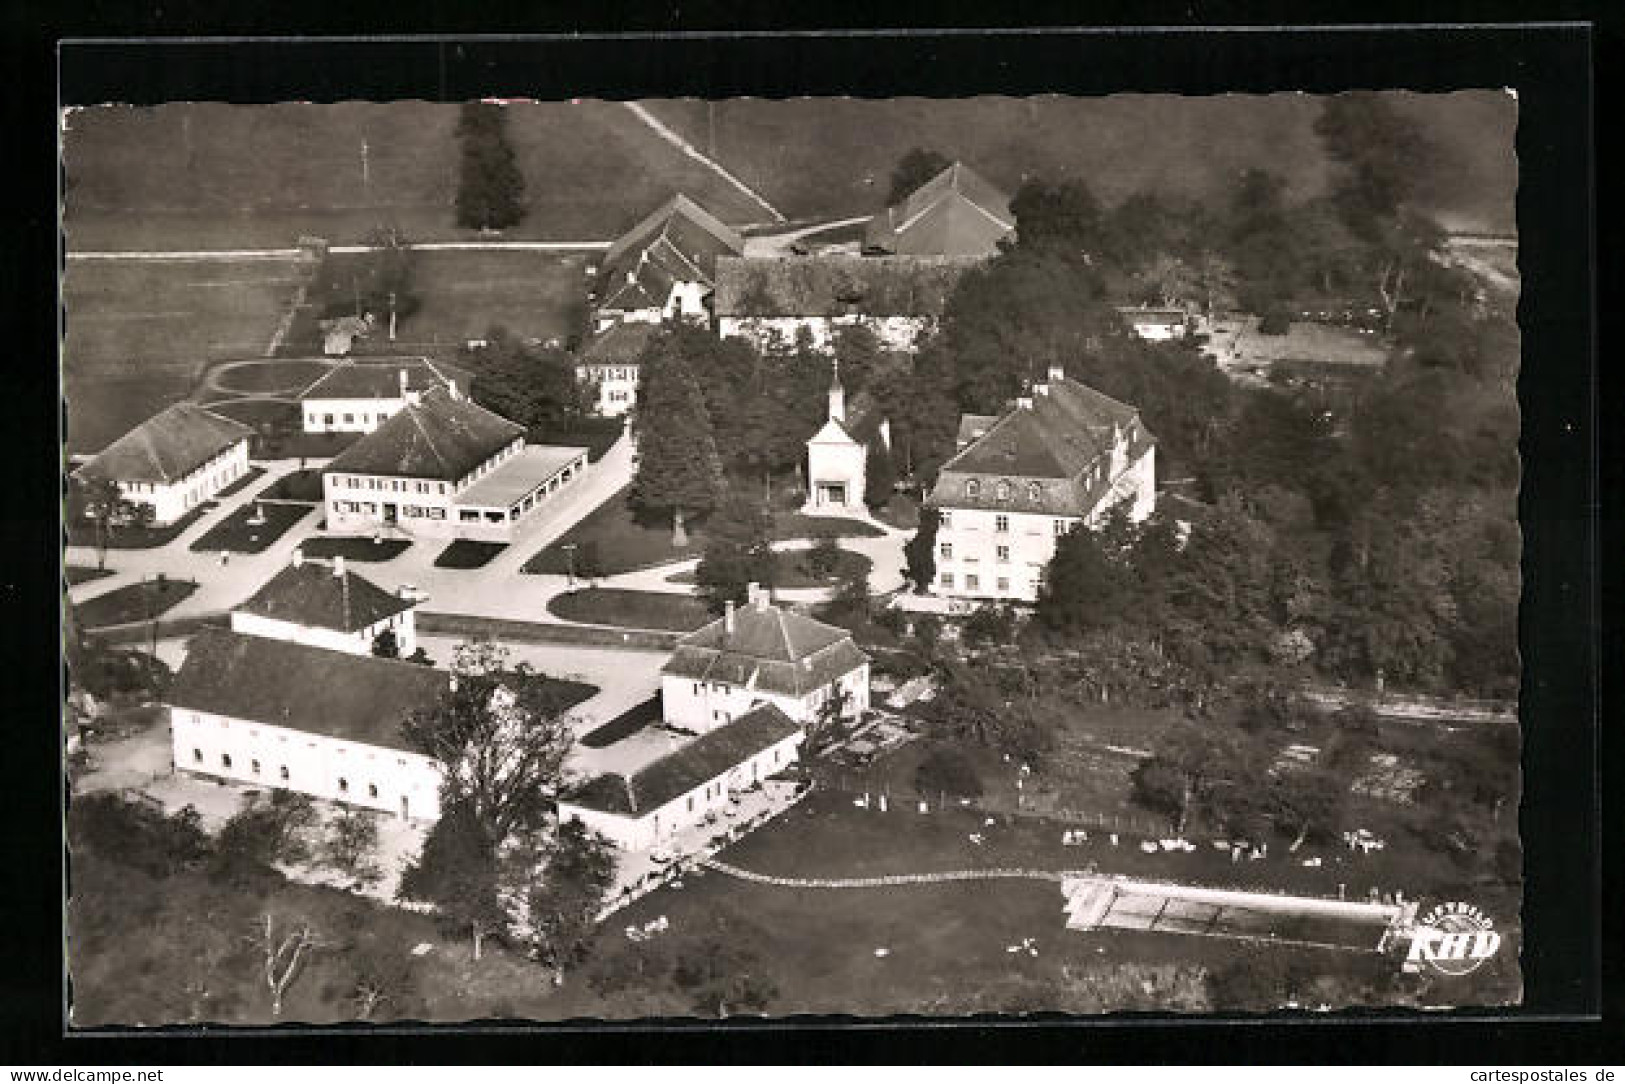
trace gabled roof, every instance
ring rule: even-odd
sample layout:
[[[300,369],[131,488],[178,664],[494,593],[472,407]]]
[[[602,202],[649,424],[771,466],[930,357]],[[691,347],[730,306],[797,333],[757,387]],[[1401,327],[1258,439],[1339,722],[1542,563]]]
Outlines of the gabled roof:
[[[301,401],[313,399],[397,399],[401,397],[400,374],[406,372],[408,391],[421,392],[444,387],[453,382],[463,394],[469,393],[473,374],[461,368],[421,357],[346,359],[334,365],[297,396]]]
[[[855,314],[871,316],[941,316],[963,273],[981,263],[980,257],[922,256],[867,257],[853,256],[726,258],[718,259],[714,312],[720,317],[822,317]]]
[[[172,405],[128,432],[73,472],[73,477],[85,482],[108,479],[124,483],[135,482],[166,484],[182,479],[223,451],[253,435],[251,427],[188,402]]]
[[[670,802],[722,776],[751,757],[800,732],[800,727],[773,704],[763,704],[667,755],[644,766],[630,777],[611,773],[593,778],[566,800],[570,804],[609,813],[638,817],[654,812]]]
[[[987,257],[996,254],[998,241],[1010,235],[1016,226],[1008,197],[964,164],[955,162],[900,202],[875,216],[866,227],[865,248],[895,254]]]
[[[849,432],[844,424],[831,416],[816,434],[807,441],[808,444],[827,445],[851,445],[860,443]]]
[[[431,707],[449,684],[446,672],[404,661],[350,654],[283,640],[244,635],[221,629],[205,629],[192,638],[185,660],[170,687],[165,702],[173,707],[222,715],[392,749],[413,751],[401,734],[402,724],[415,712]]]
[[[1065,515],[1087,515],[1118,480],[1110,475],[1110,454],[1117,438],[1127,441],[1126,462],[1131,466],[1155,441],[1140,421],[1137,410],[1078,382],[1065,378],[1048,381],[1030,395],[1031,407],[1012,406],[942,467],[927,503],[945,508],[968,507]],[[1011,482],[1011,497],[1001,501],[998,497],[998,482]],[[979,482],[975,496],[968,493],[967,482]],[[961,434],[979,427],[961,422]],[[1034,482],[1038,486],[1036,500],[1031,496]],[[977,424],[985,419],[972,415]]]
[[[868,662],[868,656],[857,647],[848,631],[790,612],[763,600],[740,607],[735,613],[731,633],[724,617],[684,637],[661,673],[689,679],[731,684],[778,694],[799,697],[824,686]]]
[[[452,482],[460,479],[504,447],[523,436],[525,428],[459,395],[454,397],[442,388],[423,394],[416,403],[410,402],[371,433],[367,434],[331,461],[323,474],[344,473],[419,478]]]
[[[349,633],[358,632],[412,608],[416,603],[400,598],[347,569],[340,575],[328,564],[307,560],[297,565],[285,566],[244,603],[236,607],[237,611],[314,628],[323,628]]]
[[[578,364],[602,364],[627,365],[636,364],[649,340],[663,329],[661,325],[645,321],[617,321],[601,333],[590,339],[581,349],[578,355]]]
[[[699,282],[709,286],[714,282],[718,256],[741,254],[744,250],[744,238],[681,193],[666,202],[614,242],[604,256],[599,275],[601,294],[598,309],[624,311],[664,306],[674,282]]]

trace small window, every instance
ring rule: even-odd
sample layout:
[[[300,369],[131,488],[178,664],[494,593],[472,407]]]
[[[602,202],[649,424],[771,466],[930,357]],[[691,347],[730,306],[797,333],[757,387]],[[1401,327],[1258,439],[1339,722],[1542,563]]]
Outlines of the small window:
[[[996,492],[998,501],[1009,501],[1011,494],[1011,487],[1009,482],[1005,481],[1000,481],[997,485]]]
[[[997,579],[997,591],[1000,593],[1008,593],[1009,589],[1009,579],[1001,577]]]
[[[221,764],[224,769],[230,769],[232,766],[232,757],[228,754],[222,754],[221,759]]]
[[[953,548],[951,543],[941,543],[939,546],[939,554],[944,559],[952,559],[953,553]]]
[[[195,748],[193,751],[193,758],[195,763],[201,764],[204,760],[204,756],[201,750]]]
[[[349,787],[348,781],[341,776],[338,780],[338,788],[341,793],[348,793]]]
[[[355,419],[353,413],[345,413],[342,418],[346,424],[354,424]]]
[[[1008,562],[1010,558],[1010,550],[1009,546],[1001,545],[996,548],[997,560],[1001,562]]]
[[[289,769],[285,766],[281,766],[279,769],[280,780],[285,782],[290,779]]]
[[[1067,534],[1068,525],[1066,521],[1061,519],[1057,519],[1053,521],[1053,528],[1055,536],[1061,536]]]
[[[1035,482],[1028,485],[1028,499],[1033,502],[1037,502],[1041,500],[1042,496],[1042,489],[1041,485]]]
[[[955,577],[953,573],[949,572],[942,572],[939,577],[939,586],[946,588],[953,588],[955,585]]]
[[[967,590],[974,591],[979,589],[979,576],[974,574],[966,575],[966,581],[965,586]]]
[[[998,515],[995,519],[995,531],[1006,534],[1009,530],[1009,517],[1005,515]]]
[[[259,759],[253,759],[251,762],[251,773],[257,776],[261,773],[261,765]]]
[[[376,784],[368,784],[368,797],[372,799],[377,799],[379,796],[378,788]]]
[[[980,492],[980,484],[977,480],[973,479],[966,482],[965,491],[967,497],[972,498],[978,497]]]

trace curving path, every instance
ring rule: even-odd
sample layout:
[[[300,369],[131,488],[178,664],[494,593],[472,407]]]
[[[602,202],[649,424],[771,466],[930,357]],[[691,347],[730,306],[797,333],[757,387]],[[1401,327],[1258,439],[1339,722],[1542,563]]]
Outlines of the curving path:
[[[1082,871],[1058,871],[1006,868],[948,871],[920,874],[907,874],[860,878],[795,878],[764,875],[736,867],[715,858],[708,858],[699,863],[710,870],[748,882],[793,888],[856,889],[1002,879],[1025,879],[1057,882],[1091,875]]]

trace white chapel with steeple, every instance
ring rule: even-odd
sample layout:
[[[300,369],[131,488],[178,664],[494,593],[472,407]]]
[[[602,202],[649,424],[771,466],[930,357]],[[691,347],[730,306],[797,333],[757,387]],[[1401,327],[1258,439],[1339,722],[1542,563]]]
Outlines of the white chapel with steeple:
[[[828,417],[826,423],[807,443],[808,452],[807,499],[802,513],[810,515],[864,515],[866,446],[854,438],[847,427],[844,389],[840,382],[837,361],[828,397]]]

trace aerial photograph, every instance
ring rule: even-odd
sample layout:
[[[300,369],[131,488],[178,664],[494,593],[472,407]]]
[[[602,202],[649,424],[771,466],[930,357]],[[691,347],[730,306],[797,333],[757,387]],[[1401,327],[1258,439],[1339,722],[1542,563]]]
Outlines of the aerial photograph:
[[[71,106],[60,111],[64,885],[67,1026],[93,1028],[1064,1014],[1226,1014],[1521,1004],[1520,460],[1516,93],[1484,90],[1188,96],[412,101]]]

